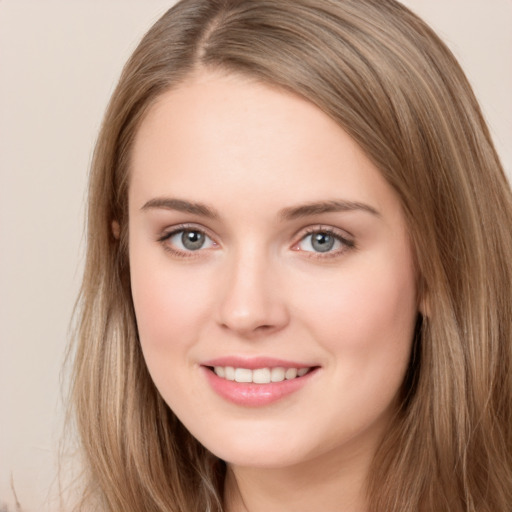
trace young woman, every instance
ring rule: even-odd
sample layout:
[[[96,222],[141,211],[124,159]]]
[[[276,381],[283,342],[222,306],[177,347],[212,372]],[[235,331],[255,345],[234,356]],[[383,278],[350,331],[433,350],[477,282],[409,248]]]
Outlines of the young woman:
[[[74,372],[73,405],[84,454],[86,489],[80,508],[107,511],[209,511],[506,512],[512,502],[512,292],[512,196],[470,86],[451,53],[422,21],[393,0],[182,0],[150,29],[126,66],[107,111],[95,154],[90,182],[87,261],[82,290]]]

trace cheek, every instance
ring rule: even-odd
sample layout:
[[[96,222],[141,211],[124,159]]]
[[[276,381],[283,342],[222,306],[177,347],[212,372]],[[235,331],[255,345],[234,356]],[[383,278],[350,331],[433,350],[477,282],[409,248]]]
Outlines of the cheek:
[[[190,385],[187,393],[183,393],[184,386],[188,386],[190,368],[194,367],[190,351],[201,337],[205,318],[211,314],[208,287],[198,285],[198,276],[192,275],[192,267],[179,269],[170,265],[166,253],[160,258],[154,258],[151,262],[146,258],[139,260],[135,250],[131,260],[131,272],[132,294],[141,347],[148,370],[155,385],[168,405],[177,411],[187,410],[194,401],[195,392]]]
[[[302,297],[298,307],[300,313],[299,317],[314,331],[316,339],[330,352],[339,353],[341,361],[348,359],[359,364],[353,366],[355,373],[361,369],[359,365],[387,366],[398,359],[399,367],[407,364],[417,315],[415,280],[414,270],[407,259],[403,265],[397,260],[386,257],[379,260],[370,260],[365,264],[359,259],[357,265],[344,267],[338,274],[314,286],[308,286],[295,296]]]
[[[176,269],[170,265],[166,254],[150,258],[138,253],[136,248],[131,251],[130,259],[131,263],[131,278],[132,294],[140,339],[143,348],[150,356],[179,349],[192,342],[195,336],[194,331],[200,323],[199,318],[205,315],[206,305],[209,301],[208,287],[200,285],[201,281],[197,275],[191,275],[191,268]]]
[[[417,314],[414,271],[406,266],[366,265],[358,270],[351,268],[349,272],[342,274],[320,293],[311,293],[303,303],[303,321],[318,343],[329,355],[328,359],[332,364],[327,365],[327,373],[335,384],[328,398],[332,403],[338,403],[338,410],[332,412],[336,421],[347,426],[347,432],[354,435],[377,422],[379,418],[388,418],[402,385],[409,361]],[[316,415],[322,414],[320,404]],[[333,438],[335,443],[337,438],[335,433]]]

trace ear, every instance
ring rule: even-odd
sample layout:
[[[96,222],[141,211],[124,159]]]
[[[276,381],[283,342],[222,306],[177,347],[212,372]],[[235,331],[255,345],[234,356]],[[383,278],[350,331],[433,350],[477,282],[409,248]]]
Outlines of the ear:
[[[118,240],[119,240],[120,236],[120,223],[115,220],[113,220],[111,224],[112,233],[115,239]]]

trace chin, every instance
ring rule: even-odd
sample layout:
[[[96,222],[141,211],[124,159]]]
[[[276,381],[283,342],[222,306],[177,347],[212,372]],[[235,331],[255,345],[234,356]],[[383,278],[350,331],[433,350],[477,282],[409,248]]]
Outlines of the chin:
[[[281,469],[295,466],[308,459],[302,458],[297,452],[279,450],[278,452],[274,446],[273,449],[269,449],[264,451],[256,449],[240,450],[221,450],[213,453],[231,466],[256,468],[263,469]]]
[[[199,442],[215,455],[230,465],[246,467],[277,469],[296,465],[314,456],[315,448],[306,446],[305,440],[295,439],[289,435],[273,435],[267,432],[257,433],[253,431],[243,435],[239,433],[232,435],[210,437],[198,438]],[[314,438],[309,434],[310,442]]]

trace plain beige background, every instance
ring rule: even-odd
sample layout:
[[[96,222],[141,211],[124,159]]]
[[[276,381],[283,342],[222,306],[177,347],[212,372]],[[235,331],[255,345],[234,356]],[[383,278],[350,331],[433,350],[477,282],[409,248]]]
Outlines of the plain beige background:
[[[56,453],[63,415],[60,386],[60,374],[68,333],[69,320],[79,284],[83,250],[83,217],[87,171],[95,138],[104,109],[124,62],[143,33],[172,4],[173,0],[0,0],[0,453],[0,512],[15,509],[10,485],[12,479],[25,512],[57,510],[50,496],[56,468]],[[482,104],[507,172],[512,174],[512,0],[403,0],[406,4],[430,22],[459,58]]]

